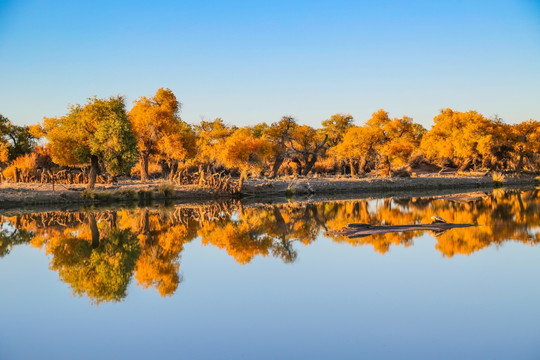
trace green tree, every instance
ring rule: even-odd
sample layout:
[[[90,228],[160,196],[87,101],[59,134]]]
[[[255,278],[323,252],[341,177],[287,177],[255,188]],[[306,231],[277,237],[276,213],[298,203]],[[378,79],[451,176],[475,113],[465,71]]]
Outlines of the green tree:
[[[318,132],[324,136],[328,136],[327,145],[328,147],[332,147],[337,145],[342,141],[343,137],[349,128],[353,126],[353,119],[352,115],[348,114],[339,113],[332,115],[329,119],[322,121],[322,127]]]
[[[77,105],[71,107],[67,115],[59,118],[46,118],[43,125],[46,136],[49,141],[52,160],[60,165],[80,165],[90,163],[90,172],[88,188],[93,189],[96,181],[96,177],[101,163],[109,173],[115,176],[129,171],[136,161],[137,157],[137,143],[128,119],[123,98],[118,96],[107,99],[90,98],[85,106]]]
[[[122,300],[126,295],[127,287],[132,277],[140,251],[136,235],[129,229],[120,230],[114,226],[109,227],[102,223],[98,224],[94,213],[88,213],[88,227],[83,226],[76,232],[68,233],[60,233],[47,241],[46,248],[47,253],[52,255],[50,268],[59,272],[60,279],[69,284],[74,294],[81,296],[85,294],[94,302],[98,304],[104,301],[111,301],[116,302]]]
[[[30,153],[36,144],[34,136],[30,132],[28,126],[19,126],[12,124],[8,118],[0,114],[0,162],[11,161],[20,156]]]

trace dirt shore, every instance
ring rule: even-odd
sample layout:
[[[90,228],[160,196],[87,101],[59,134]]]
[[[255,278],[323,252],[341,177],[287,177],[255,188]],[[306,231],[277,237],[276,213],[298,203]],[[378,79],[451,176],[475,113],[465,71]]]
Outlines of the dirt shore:
[[[134,181],[121,182],[115,185],[97,185],[95,191],[89,194],[84,191],[85,185],[57,185],[53,188],[51,184],[5,183],[0,184],[0,208],[15,208],[39,205],[63,205],[76,204],[85,205],[130,202],[166,201],[185,202],[220,200],[236,197],[243,197],[247,200],[255,200],[267,198],[277,198],[310,196],[323,197],[364,197],[368,195],[383,194],[396,195],[409,192],[421,193],[426,191],[463,190],[471,191],[479,189],[488,189],[502,185],[494,182],[491,176],[424,175],[419,177],[403,178],[385,178],[377,177],[355,178],[285,178],[272,180],[266,179],[253,179],[246,182],[240,195],[233,195],[195,185],[167,186],[165,181],[159,180],[146,182]],[[535,177],[507,177],[502,186],[535,186]]]

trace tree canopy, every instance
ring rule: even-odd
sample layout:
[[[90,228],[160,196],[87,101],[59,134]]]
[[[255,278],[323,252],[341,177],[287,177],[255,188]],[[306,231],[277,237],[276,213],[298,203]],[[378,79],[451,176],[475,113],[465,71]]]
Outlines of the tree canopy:
[[[123,97],[118,96],[107,99],[90,98],[86,105],[77,105],[70,107],[68,115],[57,118],[45,118],[43,128],[50,145],[50,150],[53,161],[60,165],[80,165],[91,164],[88,188],[93,188],[95,183],[100,164],[104,166],[107,171],[113,175],[118,175],[122,173],[128,173],[136,160],[137,154],[137,143],[128,120]]]

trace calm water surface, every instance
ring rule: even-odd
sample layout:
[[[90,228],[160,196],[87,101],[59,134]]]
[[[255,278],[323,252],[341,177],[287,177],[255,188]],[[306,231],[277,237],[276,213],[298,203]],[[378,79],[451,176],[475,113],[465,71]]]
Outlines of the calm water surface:
[[[400,198],[256,205],[247,205],[236,202],[201,206],[137,207],[100,210],[4,213],[0,220],[0,359],[324,359],[387,359],[540,359],[540,191],[497,190],[493,192],[450,197]],[[455,229],[439,234],[417,232],[376,235],[354,239],[325,235],[328,230],[340,229],[348,223],[395,224],[428,223],[434,214],[454,223],[476,223],[478,227]]]

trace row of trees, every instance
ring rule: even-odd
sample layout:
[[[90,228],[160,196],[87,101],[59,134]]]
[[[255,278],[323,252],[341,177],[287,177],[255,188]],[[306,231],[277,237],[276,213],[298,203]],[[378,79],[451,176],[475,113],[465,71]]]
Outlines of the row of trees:
[[[33,151],[49,155],[53,163],[62,166],[89,166],[89,187],[93,188],[98,172],[105,171],[113,176],[138,172],[142,181],[149,178],[149,167],[156,164],[172,178],[179,169],[194,165],[213,171],[223,170],[237,172],[243,180],[248,174],[263,174],[274,178],[285,171],[307,176],[314,171],[357,174],[377,170],[389,175],[398,167],[417,164],[423,161],[464,170],[480,167],[493,170],[537,171],[540,163],[540,122],[532,120],[513,125],[506,124],[499,118],[489,119],[474,111],[462,112],[446,109],[434,118],[434,126],[428,131],[408,117],[390,119],[388,112],[379,109],[362,125],[355,125],[351,115],[339,113],[324,121],[319,129],[299,124],[293,117],[285,116],[279,121],[271,124],[261,123],[248,127],[229,126],[220,118],[193,125],[184,122],[179,115],[181,105],[171,90],[162,88],[152,97],[142,97],[135,101],[132,109],[127,112],[123,97],[117,96],[106,99],[91,98],[86,105],[71,106],[66,116],[45,119],[41,124],[28,127],[13,126],[4,116],[0,120],[0,161],[17,165],[23,163],[19,158]],[[36,146],[39,138],[47,138],[45,146]]]

